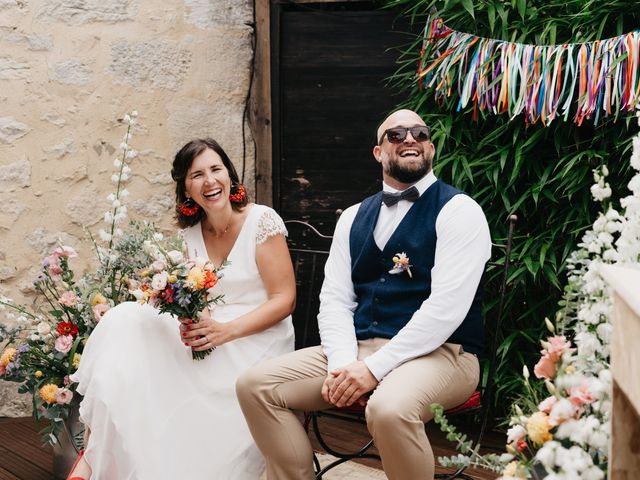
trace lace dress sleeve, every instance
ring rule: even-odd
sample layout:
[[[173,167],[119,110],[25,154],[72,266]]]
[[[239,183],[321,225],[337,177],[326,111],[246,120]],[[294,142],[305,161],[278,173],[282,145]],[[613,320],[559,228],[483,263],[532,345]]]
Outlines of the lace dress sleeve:
[[[275,211],[269,208],[262,213],[258,221],[256,237],[256,243],[261,244],[271,237],[280,234],[287,236],[288,232],[282,219]]]

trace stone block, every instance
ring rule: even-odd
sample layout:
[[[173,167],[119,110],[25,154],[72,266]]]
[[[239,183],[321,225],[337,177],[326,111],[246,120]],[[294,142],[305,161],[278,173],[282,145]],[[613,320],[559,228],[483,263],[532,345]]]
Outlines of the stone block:
[[[47,147],[43,147],[43,151],[53,158],[60,159],[74,152],[74,143],[72,139],[68,138],[62,141],[61,143],[53,145]]]
[[[149,198],[136,200],[131,203],[132,208],[139,214],[143,220],[154,221],[161,221],[172,215],[175,204],[173,195],[169,194],[155,194]]]
[[[18,201],[10,195],[4,194],[0,196],[0,203],[4,206],[0,210],[0,229],[10,230],[23,212],[27,209],[26,205]]]
[[[78,25],[90,23],[117,23],[129,21],[134,19],[137,13],[136,2],[133,0],[49,0],[46,2],[41,2],[42,4],[36,15],[37,20],[45,22],[57,21],[72,25]]]
[[[166,42],[131,42],[121,41],[113,44],[111,50],[112,59],[108,70],[113,75],[115,83],[128,83],[139,89],[146,89],[150,86],[175,91],[180,87],[191,66],[191,52],[176,45]]]
[[[203,29],[207,29],[221,25],[242,25],[253,22],[253,9],[251,0],[185,0],[185,22],[196,26]]]
[[[52,79],[64,84],[78,86],[86,85],[90,81],[92,72],[88,66],[77,59],[70,59],[65,61],[55,64],[50,74]]]
[[[66,120],[56,113],[54,112],[47,112],[47,113],[40,117],[40,120],[48,122],[58,127],[61,127],[67,124]]]
[[[0,192],[9,192],[13,191],[17,188],[20,188],[30,186],[31,180],[31,164],[27,159],[9,164],[4,166],[0,166]]]
[[[60,231],[56,232],[49,231],[42,227],[41,227],[26,236],[26,241],[29,246],[40,255],[47,255],[61,244],[64,245],[69,245],[77,249],[80,242],[77,238],[65,232]]]
[[[13,117],[8,116],[4,117],[0,117],[0,143],[11,144],[16,140],[28,134],[31,129],[26,125],[16,120]]]
[[[30,73],[30,66],[26,61],[15,59],[6,55],[0,55],[0,80],[24,79],[29,77]]]
[[[94,225],[103,218],[104,211],[108,208],[107,202],[102,200],[101,197],[96,195],[95,187],[91,186],[87,186],[79,193],[72,197],[66,205],[65,210],[72,222],[81,226],[89,226]]]
[[[28,50],[35,51],[49,51],[53,46],[53,35],[37,35],[35,34],[29,35],[18,33],[13,33],[4,37],[4,40],[13,43],[27,46]]]
[[[5,417],[21,417],[30,415],[32,402],[30,394],[18,394],[17,389],[18,383],[0,382],[0,416]]]

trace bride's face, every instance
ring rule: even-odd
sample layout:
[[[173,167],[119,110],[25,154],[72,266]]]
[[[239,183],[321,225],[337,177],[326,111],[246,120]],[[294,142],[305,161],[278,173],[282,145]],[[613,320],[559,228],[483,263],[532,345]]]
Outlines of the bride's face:
[[[228,171],[219,155],[211,149],[206,149],[194,159],[192,164],[186,175],[185,184],[187,195],[206,210],[213,207],[224,205],[229,201],[231,182]]]

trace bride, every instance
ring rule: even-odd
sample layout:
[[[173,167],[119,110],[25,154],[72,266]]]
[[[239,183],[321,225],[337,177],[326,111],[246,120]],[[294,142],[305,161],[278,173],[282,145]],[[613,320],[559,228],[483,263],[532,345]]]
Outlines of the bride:
[[[280,217],[269,207],[248,203],[234,167],[223,149],[212,139],[190,141],[177,153],[173,165],[172,176],[176,183],[177,219],[191,258],[206,257],[218,267],[228,261],[214,294],[224,294],[224,302],[202,312],[198,324],[159,313],[150,306],[127,302],[110,309],[93,332],[85,348],[80,367],[71,379],[79,383],[77,390],[85,396],[80,407],[80,416],[90,432],[85,450],[79,457],[67,479],[123,480],[200,479],[248,480],[260,478],[264,462],[252,439],[236,399],[234,387],[237,377],[249,366],[293,350],[293,329],[290,315],[295,302],[295,284],[292,266],[285,240],[286,229]],[[191,350],[206,350],[214,347],[215,351],[203,360],[193,361]]]

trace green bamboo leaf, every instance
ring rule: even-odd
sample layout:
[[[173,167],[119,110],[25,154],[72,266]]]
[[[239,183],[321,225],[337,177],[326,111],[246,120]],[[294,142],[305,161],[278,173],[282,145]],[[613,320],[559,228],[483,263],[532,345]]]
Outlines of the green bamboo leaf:
[[[526,8],[527,4],[526,0],[517,0],[517,9],[520,16],[524,21],[525,18]]]
[[[471,15],[471,17],[475,19],[473,0],[461,0],[461,2],[466,11]]]
[[[496,11],[495,7],[493,3],[490,3],[487,9],[487,12],[490,30],[491,34],[494,34],[495,23],[496,17]]]

